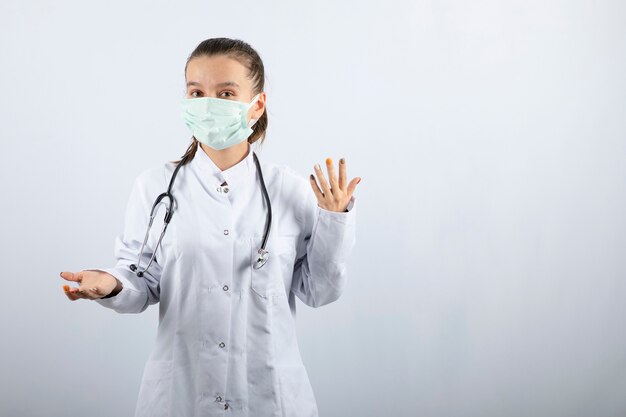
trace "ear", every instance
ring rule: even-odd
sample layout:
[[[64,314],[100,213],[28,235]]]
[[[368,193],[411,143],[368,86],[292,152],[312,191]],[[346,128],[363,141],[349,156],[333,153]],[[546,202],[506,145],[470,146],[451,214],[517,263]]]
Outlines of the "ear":
[[[266,93],[265,92],[261,92],[254,106],[253,107],[254,110],[251,117],[258,120],[261,116],[265,110],[266,97]]]

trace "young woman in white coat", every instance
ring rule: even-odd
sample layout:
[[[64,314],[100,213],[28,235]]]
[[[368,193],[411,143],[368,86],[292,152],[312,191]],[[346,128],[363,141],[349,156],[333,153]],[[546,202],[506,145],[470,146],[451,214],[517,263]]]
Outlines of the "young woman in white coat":
[[[316,400],[299,352],[295,323],[296,309],[295,296],[310,307],[319,307],[339,299],[347,278],[347,260],[355,242],[355,189],[360,177],[347,181],[345,158],[340,159],[337,170],[329,157],[325,162],[328,180],[318,163],[308,181],[286,166],[259,161],[250,145],[264,140],[268,122],[263,63],[255,50],[241,39],[215,38],[202,41],[188,58],[185,68],[186,95],[182,102],[182,117],[193,134],[192,142],[182,159],[144,170],[135,180],[126,208],[124,230],[115,239],[116,266],[106,269],[94,268],[61,273],[61,277],[79,286],[63,285],[69,300],[89,299],[120,313],[139,313],[159,301],[159,321],[156,344],[145,366],[135,412],[135,417],[249,416],[317,417]],[[162,199],[145,242],[151,210],[157,197],[168,189],[173,172],[180,165],[168,197]],[[159,243],[168,203],[172,215]]]

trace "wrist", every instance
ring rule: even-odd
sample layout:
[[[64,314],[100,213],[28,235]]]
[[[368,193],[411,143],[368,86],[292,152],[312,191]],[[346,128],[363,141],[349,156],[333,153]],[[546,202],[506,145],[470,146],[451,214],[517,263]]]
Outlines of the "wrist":
[[[123,286],[123,285],[119,279],[115,278],[116,280],[116,285],[114,289],[107,295],[103,297],[101,297],[102,299],[114,297],[116,295],[122,290]]]

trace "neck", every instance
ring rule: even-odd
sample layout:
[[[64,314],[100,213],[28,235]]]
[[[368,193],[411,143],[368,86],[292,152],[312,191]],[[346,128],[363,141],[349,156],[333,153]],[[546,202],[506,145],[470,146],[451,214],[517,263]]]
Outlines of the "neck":
[[[211,159],[220,170],[223,171],[235,165],[246,157],[251,150],[251,146],[246,140],[241,143],[221,150],[214,149],[202,143],[199,144],[201,148]]]

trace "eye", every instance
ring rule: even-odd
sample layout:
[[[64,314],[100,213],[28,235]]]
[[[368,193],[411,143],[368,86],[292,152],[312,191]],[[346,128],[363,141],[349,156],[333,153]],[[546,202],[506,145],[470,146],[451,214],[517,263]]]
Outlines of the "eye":
[[[197,90],[192,91],[189,95],[191,95],[189,96],[196,98],[194,97],[198,97],[193,94],[196,93],[201,93]]]
[[[220,98],[222,95],[223,94],[230,94],[230,95],[226,97],[232,97],[234,94],[232,92],[228,91],[224,91],[224,92],[220,94]]]

